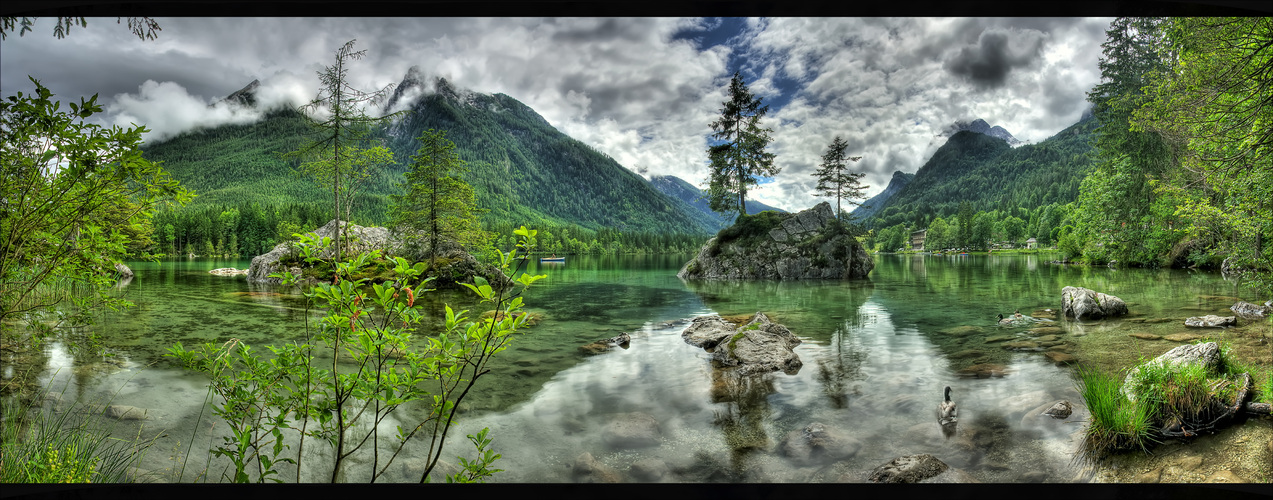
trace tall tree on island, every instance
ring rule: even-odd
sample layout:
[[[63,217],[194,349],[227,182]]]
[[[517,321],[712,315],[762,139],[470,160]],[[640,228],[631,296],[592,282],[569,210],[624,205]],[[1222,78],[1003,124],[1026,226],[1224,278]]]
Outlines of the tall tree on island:
[[[736,72],[731,80],[728,91],[729,99],[723,102],[720,119],[710,124],[713,130],[712,138],[720,142],[709,147],[710,171],[708,194],[709,208],[724,215],[735,211],[741,216],[746,214],[745,199],[748,186],[758,184],[758,177],[777,175],[782,169],[773,164],[774,154],[765,150],[772,140],[770,129],[760,127],[759,121],[768,111],[768,106],[761,104],[760,98],[753,96],[744,83],[740,74]]]
[[[429,236],[429,254],[431,259],[436,257],[436,242],[440,236],[450,237],[470,246],[482,244],[486,237],[478,222],[473,188],[461,176],[466,171],[465,164],[454,150],[456,145],[446,138],[446,132],[428,128],[417,138],[422,144],[405,174],[405,182],[400,184],[405,194],[392,196],[394,204],[389,215],[395,226],[426,231]]]
[[[331,185],[333,197],[333,213],[335,221],[336,261],[341,261],[341,197],[352,199],[357,180],[366,176],[367,169],[392,162],[392,155],[380,146],[364,149],[359,148],[371,126],[389,119],[398,113],[375,117],[368,116],[362,106],[383,100],[394,85],[390,84],[379,90],[368,92],[354,88],[347,79],[349,61],[362,58],[367,52],[352,50],[356,40],[351,40],[336,51],[336,63],[318,73],[321,85],[318,95],[309,103],[300,107],[301,113],[310,119],[317,137],[298,150],[284,156],[311,159],[298,167],[298,173],[313,176],[321,185]],[[345,183],[342,192],[342,179]]]
[[[822,157],[822,162],[820,166],[812,175],[818,179],[815,196],[835,197],[836,203],[836,219],[842,219],[841,201],[846,199],[849,204],[856,205],[861,204],[854,199],[864,199],[866,186],[860,183],[863,173],[849,171],[847,161],[855,162],[861,160],[861,156],[849,157],[845,154],[848,144],[840,136],[836,136]]]

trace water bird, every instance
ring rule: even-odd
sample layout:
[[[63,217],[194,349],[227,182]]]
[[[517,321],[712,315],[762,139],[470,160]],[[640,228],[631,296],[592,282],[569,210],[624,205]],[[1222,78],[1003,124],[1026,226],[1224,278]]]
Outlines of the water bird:
[[[997,324],[1004,326],[1009,326],[1013,325],[1018,322],[1023,321],[1025,318],[1017,309],[1010,318],[1005,318],[1001,313],[997,315]]]
[[[956,422],[958,413],[956,403],[952,401],[950,395],[952,387],[946,386],[944,400],[939,405],[939,423],[944,426],[945,425]]]

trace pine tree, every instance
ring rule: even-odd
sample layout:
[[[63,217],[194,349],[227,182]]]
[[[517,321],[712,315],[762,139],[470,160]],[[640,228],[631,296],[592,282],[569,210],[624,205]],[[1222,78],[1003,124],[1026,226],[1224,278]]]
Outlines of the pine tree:
[[[736,211],[741,216],[746,214],[745,199],[748,186],[758,184],[757,176],[776,176],[782,169],[773,164],[774,154],[764,150],[773,139],[769,135],[773,130],[759,127],[759,120],[768,112],[768,106],[761,104],[760,98],[753,96],[744,83],[740,74],[736,72],[731,80],[728,91],[730,98],[722,103],[721,118],[711,124],[713,131],[713,139],[720,142],[709,147],[710,171],[708,195],[709,208],[719,213],[726,214]]]
[[[867,187],[859,183],[864,174],[860,172],[852,172],[848,170],[846,161],[858,162],[862,157],[847,157],[845,153],[848,145],[840,136],[836,136],[822,157],[822,162],[818,170],[813,173],[814,177],[818,179],[815,196],[821,196],[834,197],[836,201],[836,216],[838,220],[842,217],[841,200],[847,200],[849,204],[857,205],[861,203],[852,200],[865,198],[864,192]]]
[[[392,196],[394,203],[389,216],[397,227],[427,231],[429,238],[429,256],[435,257],[438,237],[448,237],[471,247],[484,244],[486,234],[480,229],[473,188],[461,177],[466,171],[465,164],[455,151],[455,144],[446,138],[446,132],[428,128],[417,138],[422,144],[405,174],[405,181],[401,186],[405,194]]]

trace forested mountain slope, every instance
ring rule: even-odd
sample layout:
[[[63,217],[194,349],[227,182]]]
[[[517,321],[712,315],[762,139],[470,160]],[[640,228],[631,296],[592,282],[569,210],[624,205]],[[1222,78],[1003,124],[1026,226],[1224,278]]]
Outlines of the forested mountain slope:
[[[673,233],[709,233],[718,229],[689,205],[661,194],[640,176],[626,169],[610,157],[556,130],[535,111],[505,94],[488,95],[456,88],[440,77],[434,81],[433,90],[411,105],[411,111],[387,130],[388,145],[400,162],[406,163],[418,147],[417,135],[429,128],[447,130],[447,138],[457,145],[456,151],[469,167],[467,178],[477,193],[479,207],[489,210],[485,218],[498,223],[531,224],[540,221],[556,224],[571,223],[590,229],[615,229],[626,232]],[[398,89],[423,84],[409,74]]]
[[[411,112],[375,134],[391,148],[397,162],[382,177],[371,179],[354,205],[355,221],[383,224],[390,199],[420,144],[415,138],[426,128],[444,129],[469,169],[466,180],[473,185],[484,222],[493,225],[576,225],[590,229],[612,229],[627,232],[708,234],[719,229],[718,223],[683,201],[663,195],[643,179],[604,154],[556,130],[535,111],[504,94],[487,95],[457,89],[439,78],[431,91],[410,106]],[[144,147],[148,159],[161,161],[172,176],[200,194],[194,205],[236,205],[255,202],[265,205],[330,204],[331,192],[292,172],[294,164],[277,156],[302,146],[309,130],[303,117],[291,109],[270,111],[264,120],[248,125],[229,125],[194,131]],[[410,73],[399,87],[399,95],[422,82]]]
[[[1091,168],[1090,142],[1096,122],[1088,117],[1039,143],[1011,149],[1002,139],[966,130],[956,133],[916,172],[914,180],[885,202],[866,222],[873,227],[886,227],[906,222],[925,222],[935,217],[955,214],[962,201],[968,201],[976,212],[1013,207],[1031,209],[1053,203],[1064,204],[1076,200],[1079,184]]]

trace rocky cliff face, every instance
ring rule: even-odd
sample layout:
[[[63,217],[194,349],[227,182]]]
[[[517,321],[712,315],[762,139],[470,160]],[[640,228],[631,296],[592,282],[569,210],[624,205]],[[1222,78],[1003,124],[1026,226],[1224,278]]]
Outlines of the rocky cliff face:
[[[763,213],[723,231],[706,243],[697,256],[685,265],[677,275],[683,279],[774,279],[778,280],[866,278],[874,265],[872,258],[859,243],[838,224],[829,203],[823,202],[816,206],[795,214]]]

